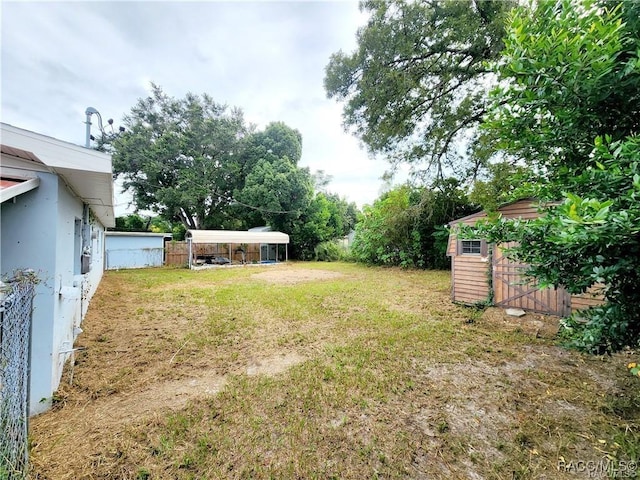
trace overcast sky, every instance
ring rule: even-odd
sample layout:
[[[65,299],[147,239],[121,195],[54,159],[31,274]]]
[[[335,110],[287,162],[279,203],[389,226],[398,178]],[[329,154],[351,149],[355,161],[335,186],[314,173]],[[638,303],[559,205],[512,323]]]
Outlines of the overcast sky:
[[[341,49],[350,52],[356,47],[356,29],[366,21],[356,1],[261,1],[155,2],[1,2],[1,64],[2,122],[81,145],[85,143],[85,109],[90,106],[96,108],[105,120],[112,117],[116,126],[137,100],[149,94],[150,81],[160,85],[168,95],[181,98],[188,92],[210,94],[215,101],[242,108],[247,120],[262,128],[272,121],[282,121],[301,132],[303,137],[302,166],[323,170],[333,178],[328,189],[358,204],[372,203],[379,195],[383,184],[380,178],[386,167],[383,160],[370,159],[355,137],[343,131],[340,104],[327,98],[323,87],[324,69],[331,54]],[[117,196],[116,216],[123,214],[127,205],[124,197]]]

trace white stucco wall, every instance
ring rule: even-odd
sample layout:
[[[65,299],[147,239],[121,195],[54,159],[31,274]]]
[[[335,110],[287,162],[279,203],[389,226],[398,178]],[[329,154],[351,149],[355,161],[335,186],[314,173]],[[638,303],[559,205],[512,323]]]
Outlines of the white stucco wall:
[[[75,221],[79,220],[81,228],[83,216],[83,205],[82,201],[70,193],[61,181],[59,184],[56,216],[57,220],[57,226],[55,238],[56,262],[56,282],[57,288],[54,304],[54,320],[52,390],[57,389],[62,372],[64,363],[70,354],[61,352],[69,351],[73,348],[74,334],[74,328],[79,327],[81,323],[82,293],[84,280],[82,275],[74,271],[79,265],[79,260],[75,258],[79,252],[75,251],[76,243]],[[81,242],[80,238],[76,241]]]
[[[15,270],[31,268],[35,271],[41,282],[37,285],[33,306],[31,356],[31,402],[30,409],[34,412],[44,411],[50,403],[52,379],[54,294],[56,290],[54,241],[56,229],[56,201],[58,189],[58,180],[55,175],[41,172],[39,187],[14,199],[1,204],[0,218],[1,224],[0,247],[1,272],[3,276],[10,276]]]
[[[76,272],[76,219],[83,220],[83,201],[73,194],[59,177],[50,173],[38,172],[40,187],[1,204],[0,266],[2,275],[10,275],[14,270],[28,268],[35,270],[41,281],[37,286],[34,302],[31,355],[30,414],[36,414],[50,408],[52,395],[59,385],[65,361],[69,358],[70,353],[60,353],[72,349],[75,338],[74,329],[80,325],[103,274],[104,227],[93,218],[91,228],[96,237],[91,239],[91,232],[87,237],[91,246],[91,270],[83,275]]]
[[[96,292],[103,275],[105,268],[104,262],[105,254],[105,227],[92,216],[90,220],[91,224],[91,271],[86,275],[87,279],[85,283],[85,289],[83,296],[84,301],[82,305],[82,313],[83,319],[86,314],[90,300]]]

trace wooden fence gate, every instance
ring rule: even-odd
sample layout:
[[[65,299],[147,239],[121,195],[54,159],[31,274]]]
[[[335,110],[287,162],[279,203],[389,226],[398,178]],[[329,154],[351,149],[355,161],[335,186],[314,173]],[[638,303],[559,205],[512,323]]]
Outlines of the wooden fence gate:
[[[571,312],[571,298],[563,288],[556,289],[552,288],[540,289],[530,280],[525,278],[522,273],[526,265],[514,263],[504,255],[504,250],[513,244],[504,244],[493,248],[493,256],[492,275],[494,295],[494,302],[495,306],[520,308],[540,313],[562,316],[568,316]]]

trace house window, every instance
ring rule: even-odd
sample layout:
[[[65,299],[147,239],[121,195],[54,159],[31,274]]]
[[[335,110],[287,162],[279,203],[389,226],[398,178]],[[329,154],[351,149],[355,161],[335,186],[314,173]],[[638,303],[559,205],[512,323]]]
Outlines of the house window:
[[[461,240],[461,253],[471,255],[480,255],[482,252],[482,240]]]

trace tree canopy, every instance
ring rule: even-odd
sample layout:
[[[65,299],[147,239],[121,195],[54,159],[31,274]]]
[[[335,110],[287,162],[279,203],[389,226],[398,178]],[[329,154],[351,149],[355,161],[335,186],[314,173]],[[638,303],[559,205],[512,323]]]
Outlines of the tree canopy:
[[[491,85],[492,73],[485,62],[497,59],[503,47],[504,18],[512,3],[483,0],[433,0],[420,2],[367,0],[361,2],[361,8],[370,14],[369,22],[357,34],[358,47],[354,53],[338,52],[332,55],[326,69],[325,86],[328,96],[345,101],[343,116],[345,125],[353,130],[372,152],[384,154],[394,166],[405,162],[440,179],[452,172],[463,178],[474,173],[485,158],[476,128],[486,111],[487,92]],[[472,145],[472,151],[466,153],[462,145]]]
[[[124,187],[132,191],[134,202],[139,209],[150,210],[170,219],[179,219],[188,228],[215,228],[224,225],[229,219],[227,210],[233,191],[241,185],[242,178],[238,175],[242,170],[241,140],[249,133],[240,110],[228,108],[215,102],[207,95],[187,94],[184,99],[175,99],[165,94],[160,87],[153,85],[152,95],[145,99],[141,99],[124,118],[125,132],[112,140],[114,174],[122,176]]]
[[[520,7],[511,14],[503,52],[498,68],[502,86],[493,91],[493,106],[485,124],[486,130],[499,139],[498,148],[537,169],[541,176],[575,175],[587,168],[595,137],[609,135],[615,142],[640,129],[640,87],[638,57],[640,46],[640,5],[637,1],[624,3],[561,0],[540,2],[536,8]]]
[[[345,235],[344,225],[353,225],[352,212],[356,207],[338,197],[316,191],[315,179],[323,177],[297,165],[302,156],[302,135],[282,122],[272,122],[262,130],[246,126],[241,110],[218,104],[208,95],[187,94],[182,100],[165,95],[160,86],[152,85],[152,95],[138,101],[124,120],[126,131],[107,138],[108,147],[113,153],[115,174],[123,178],[124,187],[132,192],[135,205],[139,210],[151,210],[170,222],[180,221],[187,229],[242,229],[266,225],[289,234],[292,241],[292,258],[310,258],[319,243]]]
[[[572,293],[583,293],[596,287],[604,296],[606,304],[576,314],[564,324],[570,344],[592,352],[616,351],[625,346],[638,346],[640,339],[640,166],[640,142],[638,136],[640,116],[640,76],[639,21],[640,5],[636,2],[540,1],[533,9],[517,8],[510,19],[503,61],[498,65],[502,87],[496,90],[494,108],[484,128],[501,140],[500,146],[509,154],[526,161],[537,169],[538,179],[521,190],[549,200],[565,199],[560,205],[543,210],[541,218],[533,221],[503,220],[481,227],[478,232],[494,242],[516,241],[518,245],[508,251],[511,257],[530,265],[527,272],[543,286],[561,286]]]
[[[457,180],[450,178],[438,183],[436,188],[417,187],[409,185],[403,185],[386,192],[371,206],[365,206],[362,218],[356,225],[352,254],[357,261],[377,265],[394,265],[406,267],[449,269],[449,261],[446,255],[448,231],[444,228],[448,222],[472,212],[474,208],[469,202],[467,196]]]

